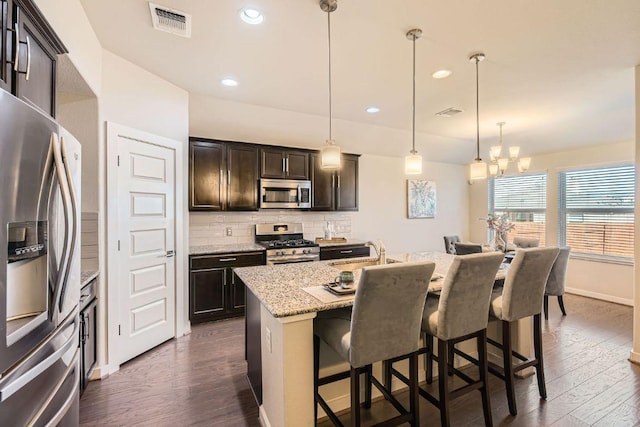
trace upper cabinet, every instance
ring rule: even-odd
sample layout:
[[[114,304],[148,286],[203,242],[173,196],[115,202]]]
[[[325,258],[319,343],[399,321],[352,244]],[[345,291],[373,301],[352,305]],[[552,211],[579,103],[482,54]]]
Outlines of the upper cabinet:
[[[341,160],[341,168],[336,171],[326,170],[321,167],[320,158],[320,153],[314,153],[310,155],[312,190],[312,210],[326,211],[330,210],[347,211],[358,211],[358,166],[359,156],[351,154],[343,154]]]
[[[227,210],[242,211],[258,209],[258,151],[257,147],[249,144],[236,143],[196,138],[190,138],[189,151],[189,209],[203,211],[220,211]]]
[[[65,47],[46,21],[36,6],[29,0],[0,0],[0,11],[2,35],[0,37],[0,87],[38,108],[50,116],[55,117],[56,97],[56,77],[57,55],[67,52]]]
[[[291,149],[283,149],[275,147],[264,147],[260,149],[261,169],[261,178],[273,178],[302,179],[304,180],[309,179],[309,155],[306,151]]]

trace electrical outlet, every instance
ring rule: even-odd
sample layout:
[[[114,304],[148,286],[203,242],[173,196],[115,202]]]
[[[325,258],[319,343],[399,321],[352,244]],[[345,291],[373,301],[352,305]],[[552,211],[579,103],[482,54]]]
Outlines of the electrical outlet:
[[[232,236],[232,227],[226,227],[226,236]]]
[[[269,328],[265,328],[266,340],[266,345],[269,353],[272,353],[272,345],[271,332]]]

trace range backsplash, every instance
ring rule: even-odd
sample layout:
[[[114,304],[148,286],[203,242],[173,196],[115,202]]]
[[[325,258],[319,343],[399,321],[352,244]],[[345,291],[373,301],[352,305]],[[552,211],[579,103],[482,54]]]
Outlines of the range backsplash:
[[[189,241],[190,246],[245,243],[253,243],[255,239],[255,223],[296,222],[303,223],[305,238],[310,240],[324,236],[324,229],[328,221],[334,224],[335,236],[351,238],[351,214],[347,213],[283,211],[261,211],[257,212],[222,212],[218,213],[202,212],[190,212]],[[227,237],[227,230],[230,226],[232,235]]]

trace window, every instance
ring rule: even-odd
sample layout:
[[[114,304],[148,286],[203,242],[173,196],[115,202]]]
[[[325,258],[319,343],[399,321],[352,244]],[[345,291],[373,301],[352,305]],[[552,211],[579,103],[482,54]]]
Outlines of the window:
[[[539,239],[541,246],[545,244],[546,191],[547,183],[547,174],[531,174],[508,177],[493,178],[489,180],[489,211],[499,215],[506,213],[515,224],[515,229],[509,233],[508,237],[511,242],[514,237],[527,237]]]
[[[621,166],[560,172],[559,177],[559,241],[561,245],[571,246],[573,253],[580,253],[606,259],[618,259],[627,261],[634,256],[634,212],[635,190],[635,171],[633,165]]]

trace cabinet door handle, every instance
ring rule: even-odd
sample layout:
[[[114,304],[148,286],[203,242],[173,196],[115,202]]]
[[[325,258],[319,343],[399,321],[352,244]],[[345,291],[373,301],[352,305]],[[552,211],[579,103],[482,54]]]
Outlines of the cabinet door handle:
[[[227,171],[227,185],[230,185],[231,181],[231,172],[229,168]]]
[[[286,163],[286,169],[285,171],[288,175],[289,171],[289,159],[287,156],[286,160],[285,165]]]
[[[235,261],[238,259],[234,257],[235,258],[222,258],[218,260],[221,262],[230,262]]]
[[[26,38],[27,52],[27,66],[25,74],[25,78],[28,82],[30,76],[31,60],[31,45],[29,36],[27,34]]]
[[[340,253],[343,254],[348,254],[353,253],[353,250],[341,250]]]
[[[282,159],[282,171],[283,173],[286,172],[286,164],[285,166],[286,161],[284,157]]]
[[[15,40],[15,55],[13,65],[14,63],[14,71],[18,72],[19,66],[20,47],[19,28],[19,24],[18,26],[17,22],[15,27],[12,31],[14,32]]]

